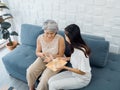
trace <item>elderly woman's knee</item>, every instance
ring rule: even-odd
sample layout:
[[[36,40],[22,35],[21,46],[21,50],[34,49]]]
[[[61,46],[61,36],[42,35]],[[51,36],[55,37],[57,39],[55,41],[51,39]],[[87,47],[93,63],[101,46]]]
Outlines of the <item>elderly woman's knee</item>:
[[[32,67],[28,67],[30,68],[27,68],[26,73],[27,76],[33,74],[34,70]]]

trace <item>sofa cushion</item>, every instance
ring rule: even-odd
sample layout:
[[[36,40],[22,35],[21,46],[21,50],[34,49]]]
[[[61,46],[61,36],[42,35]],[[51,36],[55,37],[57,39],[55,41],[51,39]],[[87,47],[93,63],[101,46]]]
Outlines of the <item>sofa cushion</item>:
[[[26,24],[22,24],[21,29],[21,33],[20,36],[22,45],[23,44],[36,47],[36,41],[38,36],[42,33],[43,33],[42,27],[35,25]]]
[[[11,52],[6,55],[2,58],[4,64],[8,72],[8,73],[17,78],[26,82],[26,69],[30,66],[28,65],[32,64],[37,57],[35,54],[35,48],[27,45],[20,45],[18,46]]]
[[[95,39],[97,40],[94,39],[84,38],[85,41],[90,48],[91,49],[90,62],[91,65],[99,67],[104,67],[106,64],[109,51],[109,42],[104,40],[99,40]]]

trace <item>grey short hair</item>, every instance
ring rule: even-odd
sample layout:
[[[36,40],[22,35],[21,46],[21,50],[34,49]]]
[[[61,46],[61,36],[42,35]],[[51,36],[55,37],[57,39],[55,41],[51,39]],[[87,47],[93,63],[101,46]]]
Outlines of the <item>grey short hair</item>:
[[[47,29],[53,32],[57,32],[58,30],[58,24],[53,20],[46,20],[43,24],[42,29],[47,30]]]

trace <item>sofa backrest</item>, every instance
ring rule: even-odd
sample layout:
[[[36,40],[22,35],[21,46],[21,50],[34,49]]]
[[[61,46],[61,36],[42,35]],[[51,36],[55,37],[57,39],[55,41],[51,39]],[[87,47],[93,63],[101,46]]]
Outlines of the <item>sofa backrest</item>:
[[[87,39],[93,39],[97,40],[95,39],[100,40],[105,40],[105,38],[103,37],[93,35],[85,34],[82,33],[82,38]]]
[[[36,25],[26,24],[22,24],[21,28],[21,32],[20,36],[21,44],[28,45],[35,47],[36,47],[36,41],[38,36],[42,33],[43,33],[42,27]]]
[[[109,42],[104,40],[106,39],[103,37],[91,35],[86,34],[82,34],[82,37],[86,43],[90,48],[91,49],[90,62],[91,66],[102,67],[103,67],[107,64],[107,60],[109,59],[107,59],[109,51]],[[65,55],[68,56],[70,56],[70,51],[68,46],[66,42],[66,44]],[[64,36],[64,32],[62,31],[57,32],[62,35],[63,36]]]
[[[108,41],[104,41],[106,40],[102,37],[94,36],[92,35],[82,34],[82,36],[84,40],[90,48],[91,49],[90,62],[90,63],[92,66],[103,67],[106,65],[108,53],[109,53],[109,43]],[[43,33],[43,31],[41,27],[39,26],[28,24],[23,24],[21,28],[21,44],[27,45],[31,46],[36,47],[36,40],[39,35]],[[66,45],[65,54],[66,56],[70,56],[70,51],[68,46],[66,42],[65,41]],[[58,33],[64,37],[64,33],[61,29]]]

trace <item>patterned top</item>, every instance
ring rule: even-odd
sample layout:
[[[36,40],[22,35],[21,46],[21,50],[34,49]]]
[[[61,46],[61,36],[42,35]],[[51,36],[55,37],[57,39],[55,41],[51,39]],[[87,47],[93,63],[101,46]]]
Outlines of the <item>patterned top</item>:
[[[40,40],[40,43],[42,48],[42,52],[45,53],[49,53],[47,54],[51,53],[49,54],[56,54],[54,55],[58,54],[59,43],[59,39],[63,36],[61,36],[57,34],[55,35],[54,39],[50,42],[43,41],[45,40],[43,38],[44,34],[43,34],[39,36]]]

